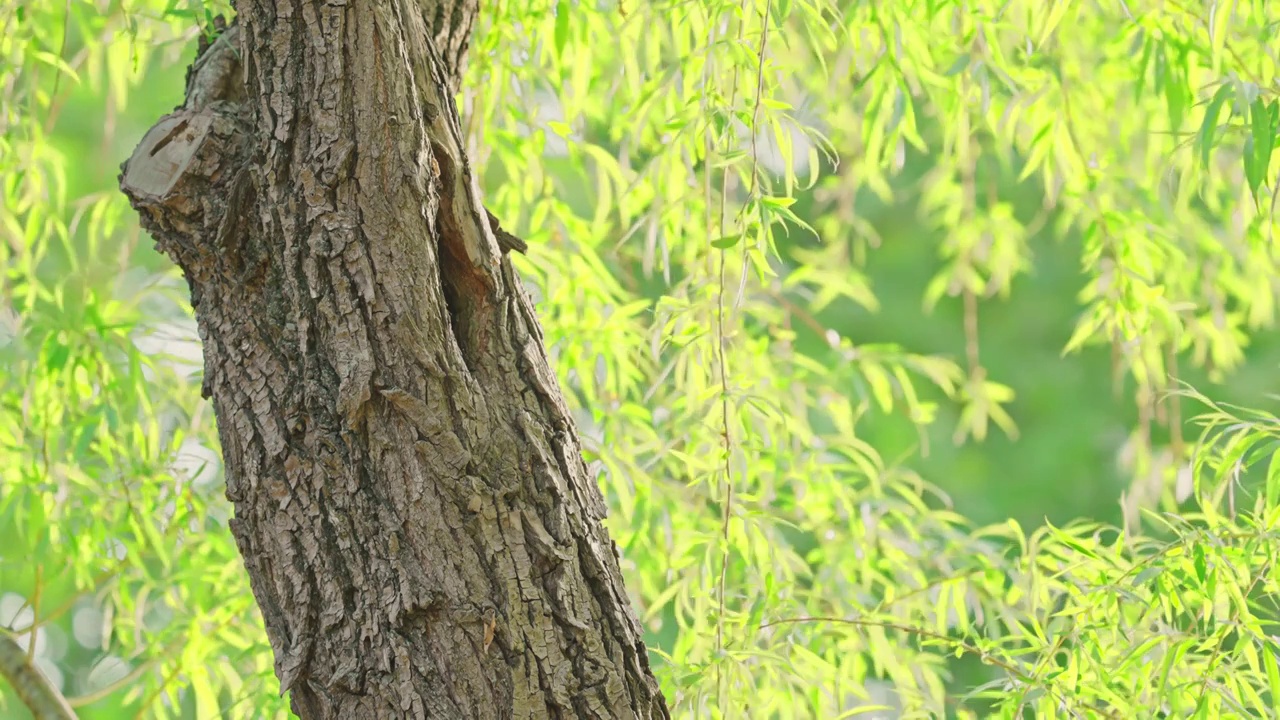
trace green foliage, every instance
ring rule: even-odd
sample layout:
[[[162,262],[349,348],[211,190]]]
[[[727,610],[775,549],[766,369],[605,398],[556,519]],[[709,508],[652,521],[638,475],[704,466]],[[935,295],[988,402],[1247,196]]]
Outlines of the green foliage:
[[[199,398],[199,349],[181,278],[154,257],[139,257],[136,217],[112,184],[119,159],[147,125],[121,119],[150,66],[175,64],[194,27],[178,12],[161,23],[154,8],[86,3],[0,2],[0,63],[0,177],[4,177],[0,217],[0,524],[0,623],[14,633],[84,718],[117,718],[132,715],[214,717],[225,711],[258,718],[279,710],[271,655],[227,525],[230,509],[222,496],[212,412]],[[155,79],[169,85],[167,96],[142,111],[148,123],[181,96],[180,74]],[[79,127],[75,115],[86,110],[104,124],[102,148],[91,148],[96,134]],[[111,136],[113,124],[128,134],[118,141]]]
[[[678,717],[1273,717],[1280,700],[1274,569],[1280,549],[1280,419],[1223,401],[1255,384],[1225,385],[1279,359],[1257,353],[1276,323],[1278,69],[1272,47],[1280,12],[1261,0],[1185,5],[1175,2],[773,0],[591,3],[486,2],[460,102],[490,208],[533,247],[516,261],[536,296],[554,361],[611,508],[610,526],[663,683]],[[37,657],[86,716],[276,716],[270,652],[229,536],[209,412],[196,393],[192,324],[173,270],[138,244],[136,221],[113,187],[113,166],[181,91],[179,59],[216,7],[174,2],[36,4],[0,0],[0,175],[4,179],[0,253],[0,621],[28,644],[38,624]],[[1093,485],[1123,509],[1116,528],[1098,516],[1033,527],[1012,518],[982,525],[937,488],[965,477],[961,469],[899,454],[898,427],[929,457],[987,457],[997,482],[1049,496],[1080,475],[1039,476],[1009,462],[1016,446],[1053,440],[1047,421],[1081,434],[1090,428],[1056,406],[1029,424],[1033,342],[999,327],[1019,307],[1034,309],[1033,326],[1061,325],[1051,342],[1093,378],[1071,394],[1101,406],[1108,381],[1133,402],[1122,444],[1088,464],[1052,445],[1044,466],[1101,476],[1119,464],[1128,488]],[[950,346],[918,330],[940,315],[956,330]],[[1060,277],[1074,297],[1036,296]],[[1058,386],[1074,380],[1040,369],[1036,382]]]

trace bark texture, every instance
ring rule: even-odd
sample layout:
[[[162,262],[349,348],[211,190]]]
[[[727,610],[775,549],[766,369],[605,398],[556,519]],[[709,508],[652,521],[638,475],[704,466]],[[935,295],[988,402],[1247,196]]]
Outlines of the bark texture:
[[[204,346],[206,391],[213,399],[226,464],[227,494],[236,507],[232,526],[274,649],[277,675],[301,718],[667,718],[669,713],[649,667],[638,624],[623,588],[616,549],[601,524],[606,507],[582,460],[576,432],[548,362],[536,317],[479,199],[452,98],[478,8],[477,0],[367,0],[345,3],[298,0],[239,0],[237,22],[202,52],[189,76],[186,104],[158,122],[123,167],[121,185],[159,245],[186,274]]]

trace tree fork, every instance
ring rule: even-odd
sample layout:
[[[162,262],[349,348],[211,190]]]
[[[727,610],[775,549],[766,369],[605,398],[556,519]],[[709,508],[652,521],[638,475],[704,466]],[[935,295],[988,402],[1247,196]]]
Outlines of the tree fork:
[[[640,628],[623,587],[616,548],[602,526],[606,505],[581,456],[576,430],[549,365],[534,310],[503,250],[519,249],[483,208],[453,101],[478,0],[382,0],[341,5],[292,0],[238,0],[236,22],[201,50],[189,73],[185,104],[157,122],[122,168],[120,183],[146,228],[186,275],[204,348],[206,394],[213,399],[234,515],[231,526],[264,618],[281,684],[301,718],[666,718],[670,715],[650,668]]]

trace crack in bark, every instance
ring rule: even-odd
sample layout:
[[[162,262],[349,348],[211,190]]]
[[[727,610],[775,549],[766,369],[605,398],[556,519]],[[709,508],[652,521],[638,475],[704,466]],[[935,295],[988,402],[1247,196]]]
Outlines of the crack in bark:
[[[492,300],[491,286],[480,272],[469,265],[463,239],[462,224],[455,211],[454,194],[458,181],[456,168],[443,144],[433,139],[431,146],[433,165],[441,199],[437,219],[438,223],[439,273],[450,323],[455,338],[469,371],[474,372],[480,357],[489,352],[486,322]]]

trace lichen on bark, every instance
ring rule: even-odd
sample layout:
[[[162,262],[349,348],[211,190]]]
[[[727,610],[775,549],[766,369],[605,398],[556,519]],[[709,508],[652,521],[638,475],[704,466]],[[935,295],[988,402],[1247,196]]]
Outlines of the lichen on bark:
[[[534,309],[497,241],[466,155],[452,98],[478,8],[476,0],[337,3],[239,0],[237,20],[195,61],[184,106],[159,121],[124,166],[120,184],[160,248],[180,266],[190,287],[205,354],[205,387],[216,411],[234,517],[231,524],[271,641],[281,685],[302,718],[668,718],[623,584],[615,548],[602,525],[606,507],[582,460],[576,432],[549,364]]]

